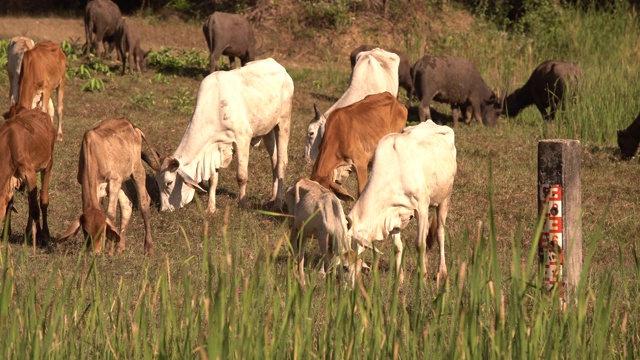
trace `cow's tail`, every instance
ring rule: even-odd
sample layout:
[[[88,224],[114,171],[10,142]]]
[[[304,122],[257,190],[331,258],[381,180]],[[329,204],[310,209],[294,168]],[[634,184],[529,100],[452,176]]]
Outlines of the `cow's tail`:
[[[160,154],[155,150],[155,148],[146,135],[140,128],[133,126],[139,133],[149,148],[154,158],[155,166],[152,162],[148,154],[143,151],[141,152],[141,156],[142,160],[146,162],[154,171],[160,171],[161,162],[160,158],[161,158]]]
[[[411,90],[408,95],[408,96],[410,102],[413,97],[415,92],[416,85],[415,83],[416,75],[418,67],[418,62],[422,62],[419,60],[410,68],[411,82]]]

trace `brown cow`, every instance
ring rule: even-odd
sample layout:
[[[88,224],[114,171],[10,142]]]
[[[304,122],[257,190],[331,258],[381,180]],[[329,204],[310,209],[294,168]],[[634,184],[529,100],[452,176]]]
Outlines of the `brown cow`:
[[[319,154],[317,158],[310,179],[331,190],[340,198],[344,200],[353,200],[352,196],[340,185],[351,172],[355,170],[358,182],[358,195],[362,192],[368,177],[367,167],[371,159],[378,141],[385,135],[395,132],[400,132],[406,125],[408,111],[404,105],[400,104],[394,96],[388,92],[370,95],[362,100],[346,107],[335,110],[329,117],[326,124],[325,133],[319,147]]]
[[[20,87],[19,104],[28,109],[38,107],[49,114],[53,123],[54,117],[54,113],[48,113],[43,105],[49,103],[52,91],[57,89],[57,103],[58,121],[57,140],[62,142],[62,129],[63,107],[64,89],[66,78],[66,57],[58,44],[50,41],[44,41],[36,45],[31,49],[24,53],[20,78]]]
[[[90,0],[85,7],[84,20],[84,24],[86,36],[86,43],[85,56],[89,57],[91,47],[93,44],[97,56],[100,57],[102,53],[99,45],[102,43],[105,52],[108,57],[115,47],[115,39],[116,23],[123,16],[117,4],[109,0]]]
[[[132,75],[134,71],[134,64],[138,72],[145,70],[147,65],[147,57],[150,51],[143,51],[140,45],[140,38],[136,28],[131,20],[124,18],[122,18],[117,21],[115,36],[116,46],[119,55],[122,61],[122,70],[121,75],[125,75],[127,58],[129,61],[129,69]]]
[[[48,191],[52,165],[52,156],[55,140],[55,130],[48,116],[39,110],[28,110],[18,105],[14,105],[9,113],[16,114],[0,127],[0,224],[4,223],[6,213],[13,199],[13,190],[23,183],[28,189],[29,214],[25,234],[30,234],[34,247],[38,238],[43,244],[47,243],[50,237],[47,218],[47,212],[49,201],[49,195]],[[37,171],[41,174],[40,206],[38,209],[37,180]],[[40,223],[40,209],[42,213],[42,227]]]
[[[146,142],[155,157],[156,153],[144,133],[126,118],[116,118],[102,121],[84,134],[80,152],[78,168],[78,181],[82,187],[83,213],[58,240],[63,241],[74,236],[81,226],[85,235],[90,235],[93,241],[93,251],[100,254],[102,241],[105,236],[116,244],[115,252],[121,252],[125,247],[125,233],[132,211],[131,194],[127,194],[121,187],[123,182],[130,178],[134,181],[145,227],[145,237],[144,250],[146,255],[153,252],[150,224],[150,199],[145,187],[146,173],[140,159],[141,155],[142,139]],[[114,222],[118,201],[121,209],[121,229],[119,237]],[[98,200],[109,193],[109,203],[106,216],[100,208]],[[107,252],[111,251],[111,243],[107,243]],[[160,163],[156,155],[156,164]]]

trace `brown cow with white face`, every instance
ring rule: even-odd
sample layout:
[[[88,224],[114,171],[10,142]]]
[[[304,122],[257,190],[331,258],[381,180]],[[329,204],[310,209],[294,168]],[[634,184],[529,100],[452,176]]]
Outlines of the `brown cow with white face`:
[[[47,213],[49,202],[49,194],[48,190],[53,162],[52,157],[55,140],[55,130],[48,116],[39,110],[28,110],[18,105],[14,105],[9,113],[4,116],[10,118],[0,128],[0,224],[3,224],[7,212],[13,199],[13,192],[20,184],[24,184],[28,192],[29,210],[27,225],[25,233],[30,235],[33,245],[38,239],[45,245],[50,238]],[[37,172],[41,175],[40,207],[38,207],[37,182]],[[42,227],[40,221],[40,211],[42,211]]]
[[[146,142],[155,156],[155,151],[144,133],[126,118],[118,118],[103,121],[85,133],[81,147],[78,169],[78,181],[82,187],[83,213],[58,240],[63,241],[75,235],[82,226],[85,237],[91,235],[94,253],[101,253],[104,237],[116,243],[115,251],[119,252],[125,249],[125,233],[132,211],[131,194],[127,194],[122,188],[122,183],[131,178],[134,182],[145,227],[145,239],[144,248],[145,254],[152,253],[153,247],[150,225],[150,198],[145,188],[146,173],[141,161],[142,139]],[[118,201],[121,209],[121,230],[119,235],[114,223]],[[109,194],[109,203],[106,216],[100,208],[99,199]],[[111,243],[107,243],[107,251],[110,252]],[[160,164],[156,155],[156,164]]]
[[[31,49],[24,53],[20,77],[20,87],[19,104],[27,109],[39,108],[50,116],[50,120],[54,122],[54,114],[49,109],[45,109],[44,104],[48,104],[51,98],[52,93],[55,89],[57,93],[57,103],[58,123],[57,140],[62,142],[62,127],[64,90],[66,78],[66,57],[58,44],[50,41],[45,41],[36,45]]]

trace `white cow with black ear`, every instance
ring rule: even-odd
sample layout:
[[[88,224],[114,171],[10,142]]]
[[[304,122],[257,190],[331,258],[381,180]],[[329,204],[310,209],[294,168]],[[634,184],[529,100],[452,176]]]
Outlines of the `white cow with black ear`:
[[[323,115],[314,103],[315,114],[308,126],[306,139],[304,159],[308,162],[315,161],[318,155],[318,149],[324,133],[324,129],[326,121],[329,116],[334,110],[350,105],[363,99],[368,95],[379,94],[387,91],[397,98],[398,92],[398,70],[400,62],[400,58],[396,54],[377,48],[372,50],[360,52],[357,57],[355,67],[353,68],[350,86],[336,103],[334,103]]]
[[[274,60],[270,58],[249,63],[240,69],[224,72],[215,72],[206,77],[201,83],[193,116],[177,149],[171,157],[165,159],[156,177],[161,195],[161,211],[172,210],[182,207],[192,200],[196,189],[203,189],[197,184],[208,179],[210,188],[208,211],[212,213],[216,211],[215,190],[217,186],[219,169],[227,167],[235,152],[238,162],[237,179],[240,189],[240,203],[245,201],[248,176],[248,161],[251,144],[256,144],[261,138],[270,156],[273,173],[273,191],[271,200],[276,208],[281,208],[284,176],[288,160],[287,153],[294,86],[291,78],[283,67]]]
[[[455,143],[453,130],[446,126],[439,126],[429,120],[419,125],[405,128],[402,133],[393,133],[382,138],[376,148],[370,177],[360,197],[346,218],[349,224],[348,236],[365,247],[370,247],[373,240],[384,240],[392,236],[396,247],[396,268],[402,281],[401,261],[403,249],[400,232],[414,216],[418,221],[417,245],[422,253],[423,259],[421,266],[426,277],[426,248],[431,246],[437,235],[440,249],[440,264],[437,278],[438,282],[447,274],[444,250],[444,229],[457,168]],[[436,214],[430,226],[428,218],[429,205],[436,207]]]

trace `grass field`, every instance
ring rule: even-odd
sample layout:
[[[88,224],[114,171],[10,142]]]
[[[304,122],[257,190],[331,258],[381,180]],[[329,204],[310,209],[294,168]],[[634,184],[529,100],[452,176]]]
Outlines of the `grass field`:
[[[258,213],[270,196],[270,166],[265,150],[253,148],[249,164],[248,209],[238,209],[235,162],[221,173],[217,194],[218,214],[205,214],[207,195],[199,195],[187,207],[168,214],[151,208],[155,254],[143,257],[143,228],[140,214],[134,210],[125,251],[115,256],[93,256],[85,254],[80,236],[62,245],[35,249],[21,244],[27,209],[25,193],[15,196],[19,214],[12,216],[14,235],[0,246],[0,356],[8,358],[317,358],[388,358],[623,357],[640,357],[640,309],[635,301],[640,293],[640,263],[636,251],[640,230],[640,187],[638,161],[620,162],[614,132],[627,126],[639,112],[640,70],[636,65],[640,40],[636,14],[622,9],[606,15],[568,10],[560,15],[556,32],[537,38],[505,33],[447,4],[439,15],[417,27],[396,26],[376,17],[355,19],[349,28],[336,33],[297,28],[292,22],[257,24],[265,52],[259,57],[273,57],[285,66],[296,84],[286,185],[312,171],[302,158],[306,128],[315,104],[326,110],[347,88],[349,76],[348,53],[362,42],[376,43],[407,50],[413,62],[426,51],[467,57],[477,63],[488,85],[502,92],[511,77],[515,86],[522,86],[535,66],[548,58],[580,63],[587,77],[579,99],[553,123],[545,123],[533,107],[514,119],[502,118],[494,129],[475,124],[455,128],[458,170],[448,221],[446,251],[450,277],[443,287],[419,280],[415,247],[405,247],[405,285],[397,292],[393,269],[393,244],[380,242],[381,256],[366,255],[374,270],[351,292],[332,280],[320,280],[310,268],[307,289],[298,288],[288,245],[288,230],[283,218]],[[49,226],[55,239],[81,211],[81,191],[76,179],[78,153],[83,132],[102,119],[125,116],[141,127],[163,154],[176,148],[189,121],[198,88],[208,66],[201,24],[133,17],[142,35],[143,47],[155,50],[155,64],[146,73],[119,77],[119,64],[112,62],[100,65],[69,56],[69,76],[65,93],[64,142],[55,144]],[[563,312],[557,298],[540,293],[533,247],[537,222],[537,141],[546,138],[569,138],[582,140],[582,195],[585,266],[577,303]],[[82,45],[82,19],[7,17],[0,20],[0,40],[20,35]],[[0,109],[8,108],[8,79],[2,71],[0,81]],[[313,242],[307,249],[308,267],[316,266],[320,253]],[[434,248],[429,253],[429,275],[436,275],[438,255]],[[157,201],[158,191],[150,169],[147,182],[149,194]],[[401,234],[412,245],[417,224],[412,224]],[[446,123],[451,121],[448,106],[434,105]],[[410,120],[416,119],[414,106],[410,108]]]

